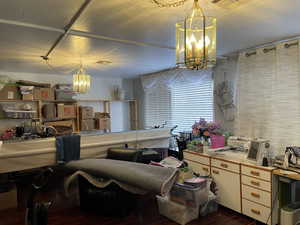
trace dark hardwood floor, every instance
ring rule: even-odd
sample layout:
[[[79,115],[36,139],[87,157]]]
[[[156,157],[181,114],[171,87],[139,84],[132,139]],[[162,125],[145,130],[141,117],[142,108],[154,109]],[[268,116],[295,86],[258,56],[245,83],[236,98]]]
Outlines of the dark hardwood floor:
[[[143,216],[143,221],[144,222],[140,223],[137,216],[133,212],[131,215],[124,218],[120,218],[104,217],[91,212],[85,212],[81,211],[79,207],[69,208],[56,210],[54,209],[50,209],[49,214],[49,225],[142,225],[176,225],[176,223],[171,221],[164,217],[159,215],[156,208],[151,207],[150,209],[148,204],[144,209]],[[254,225],[258,223],[249,218],[225,208],[220,207],[218,211],[209,215],[205,217],[202,217],[189,223],[188,225]],[[0,225],[24,225],[24,220],[25,210],[18,210],[8,210],[0,212]]]
[[[79,204],[76,198],[65,198],[63,192],[63,179],[56,176],[56,180],[51,182],[49,188],[44,192],[34,198],[39,201],[53,201],[53,205],[49,209],[48,225],[176,225],[177,223],[173,222],[159,214],[156,202],[155,196],[150,196],[140,199],[140,207],[139,214],[136,210],[126,217],[122,218],[105,217],[96,212],[89,212],[83,211],[75,205]],[[259,224],[250,218],[223,207],[219,207],[218,211],[209,215],[190,222],[188,225],[254,225]],[[25,179],[24,183],[20,183],[18,186],[18,209],[12,209],[0,211],[0,225],[24,225],[25,209],[31,182],[30,179]],[[142,222],[138,219],[142,218]]]

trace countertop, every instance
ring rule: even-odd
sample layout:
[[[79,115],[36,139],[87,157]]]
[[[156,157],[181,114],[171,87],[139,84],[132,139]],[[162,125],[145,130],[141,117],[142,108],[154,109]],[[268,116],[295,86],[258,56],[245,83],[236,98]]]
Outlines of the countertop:
[[[81,134],[81,148],[90,148],[99,146],[103,146],[115,144],[128,143],[143,141],[147,140],[151,140],[170,137],[169,129],[155,129],[141,130],[121,132],[107,133],[101,133],[93,132]],[[0,149],[0,158],[23,156],[35,154],[44,154],[56,151],[55,142],[55,138],[44,138],[38,139],[19,142],[9,143],[4,143]]]
[[[259,166],[254,162],[246,159],[247,155],[245,152],[235,151],[226,151],[215,153],[210,152],[210,149],[208,149],[202,153],[188,150],[184,150],[186,151],[193,154],[198,154],[206,157],[210,157],[216,159],[224,160],[238,164],[242,164],[247,166],[263,168],[263,169],[271,171],[275,169],[275,167],[270,167],[272,166],[267,167]]]

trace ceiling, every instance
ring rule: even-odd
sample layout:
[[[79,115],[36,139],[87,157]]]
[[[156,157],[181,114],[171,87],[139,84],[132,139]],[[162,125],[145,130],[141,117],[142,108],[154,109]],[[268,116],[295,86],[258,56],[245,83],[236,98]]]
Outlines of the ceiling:
[[[51,74],[70,74],[79,67],[81,61],[89,73],[96,76],[111,77],[132,77],[165,69],[175,66],[175,23],[183,19],[191,7],[193,0],[188,0],[185,5],[175,8],[159,8],[149,0],[92,0],[72,27],[73,30],[85,32],[90,36],[94,34],[93,38],[75,35],[73,31],[63,39],[49,56],[48,65],[40,56],[45,55],[85,0],[10,0],[8,1],[0,1],[0,70],[14,72],[29,72]],[[239,7],[227,8],[222,8],[210,3],[210,0],[199,0],[206,14],[218,17],[218,56],[261,44],[294,36],[300,35],[300,0],[252,0],[244,1]],[[113,63],[104,65],[95,63],[100,60],[107,60]],[[13,23],[18,22],[17,26],[6,22]]]

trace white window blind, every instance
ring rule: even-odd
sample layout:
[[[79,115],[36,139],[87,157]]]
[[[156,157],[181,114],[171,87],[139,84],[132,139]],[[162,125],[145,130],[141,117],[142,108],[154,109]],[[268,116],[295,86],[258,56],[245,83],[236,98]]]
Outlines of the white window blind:
[[[184,84],[179,83],[172,88],[171,100],[172,104],[171,105],[172,111],[171,115],[172,119],[172,125],[178,125],[177,131],[190,131],[192,126],[196,120],[199,121],[200,117],[204,118],[208,121],[213,121],[213,80],[204,81]]]
[[[145,94],[145,121],[144,125],[147,129],[156,125],[161,125],[165,122],[167,122],[167,124],[170,124],[171,118],[171,94],[170,90],[164,87],[159,87],[154,90],[148,91]]]
[[[190,131],[192,126],[196,120],[198,121],[200,117],[204,118],[208,121],[213,121],[213,83],[212,79],[207,81],[202,81],[191,83],[180,83],[173,85],[171,89],[169,90],[165,88],[161,87],[146,93],[145,98],[145,127],[151,127],[155,125],[159,125],[166,121],[168,127],[178,125],[177,131]]]

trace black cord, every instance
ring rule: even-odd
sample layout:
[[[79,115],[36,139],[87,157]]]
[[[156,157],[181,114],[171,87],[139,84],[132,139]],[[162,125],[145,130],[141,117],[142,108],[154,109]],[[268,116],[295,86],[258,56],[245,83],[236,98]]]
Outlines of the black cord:
[[[277,196],[279,192],[279,188],[276,193],[272,203],[272,207],[268,218],[266,222],[267,225],[273,213],[274,208],[275,204],[276,199],[277,201]]]

